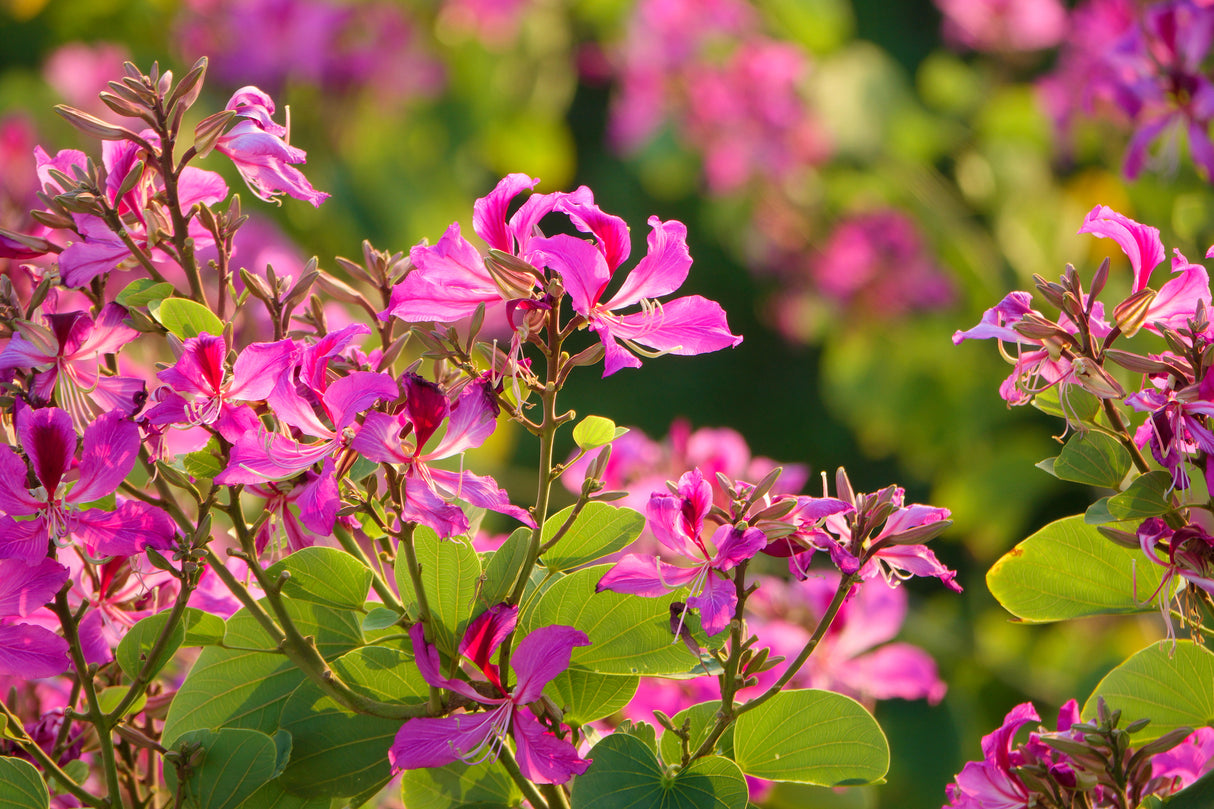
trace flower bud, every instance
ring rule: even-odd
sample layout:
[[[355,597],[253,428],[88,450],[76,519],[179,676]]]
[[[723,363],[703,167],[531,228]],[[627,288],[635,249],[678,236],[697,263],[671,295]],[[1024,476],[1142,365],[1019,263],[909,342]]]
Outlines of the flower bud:
[[[1151,305],[1157,294],[1154,290],[1147,288],[1135,293],[1124,300],[1114,308],[1114,320],[1115,324],[1127,338],[1134,336],[1145,323]]]

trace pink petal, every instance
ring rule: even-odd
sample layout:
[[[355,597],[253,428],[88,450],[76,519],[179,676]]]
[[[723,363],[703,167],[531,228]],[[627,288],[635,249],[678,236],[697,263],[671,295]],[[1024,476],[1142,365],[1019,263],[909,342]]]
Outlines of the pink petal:
[[[472,315],[480,303],[491,304],[502,301],[503,296],[486,269],[479,251],[460,235],[459,222],[453,223],[434,246],[419,245],[412,248],[409,258],[415,267],[392,291],[388,308],[380,318],[395,316],[407,322],[454,321]]]
[[[662,222],[655,215],[648,220],[652,230],[648,237],[648,253],[631,272],[618,292],[606,305],[609,309],[616,310],[639,302],[643,299],[654,299],[665,296],[678,289],[686,279],[692,262],[686,243],[686,226],[677,221]]]
[[[404,451],[400,434],[405,422],[405,414],[390,415],[377,411],[369,411],[349,445],[351,449],[369,460],[379,463],[409,463],[413,457]]]
[[[401,516],[406,522],[416,522],[433,528],[441,539],[468,533],[470,525],[466,515],[460,508],[444,501],[425,479],[421,475],[411,474],[406,477],[406,499]]]
[[[511,666],[517,676],[512,700],[519,705],[524,705],[539,699],[545,686],[560,673],[568,668],[573,648],[592,645],[584,632],[568,626],[556,625],[538,628],[527,635],[517,646],[511,658]]]
[[[894,698],[913,700],[926,699],[933,705],[941,700],[947,691],[947,685],[939,678],[935,662],[925,651],[909,644],[891,643],[865,655],[853,659],[838,667],[836,674],[848,687],[870,699],[883,700]]]
[[[304,485],[296,500],[300,510],[300,519],[310,532],[322,536],[331,536],[334,529],[338,510],[341,504],[337,483],[334,476],[334,459],[330,456],[324,459],[321,473]]]
[[[141,444],[138,427],[122,413],[110,412],[101,416],[85,430],[80,466],[80,478],[65,499],[73,504],[83,504],[99,499],[115,491],[128,475],[136,462]]]
[[[611,332],[615,338],[631,340],[658,351],[680,355],[696,355],[735,346],[741,343],[743,338],[730,333],[725,313],[719,304],[699,296],[688,296],[660,304],[654,309],[620,317],[612,317]]]
[[[478,381],[467,386],[450,409],[447,431],[438,445],[424,456],[427,460],[444,458],[482,445],[496,429],[498,406],[489,393],[487,381]]]
[[[493,711],[471,714],[461,714],[440,718],[424,717],[407,720],[397,734],[388,754],[393,773],[408,769],[439,767],[468,758],[485,745],[509,717],[511,706],[507,704]]]
[[[701,568],[682,568],[662,562],[655,557],[635,554],[628,554],[615,563],[596,585],[596,592],[607,590],[615,592],[650,597],[658,597],[666,595],[671,591],[689,583],[699,575]]]
[[[580,232],[594,234],[609,270],[613,272],[628,258],[631,248],[631,244],[627,223],[619,217],[605,213],[595,204],[592,191],[584,185],[572,193],[563,195],[557,203],[556,209],[567,213]]]
[[[284,340],[273,343],[256,343],[248,346],[240,352],[233,365],[231,385],[224,398],[231,401],[257,401],[265,399],[273,389],[279,379],[286,372],[293,357],[295,346],[292,340]]]
[[[68,654],[69,647],[66,640],[40,626],[25,624],[0,625],[0,675],[29,679],[56,676],[66,671],[69,665]]]
[[[335,381],[325,392],[322,398],[326,409],[333,421],[335,432],[339,434],[374,403],[382,399],[393,400],[399,395],[399,389],[397,383],[389,374],[372,372],[354,372]]]
[[[1087,216],[1078,232],[1112,239],[1119,245],[1130,261],[1134,272],[1134,292],[1147,288],[1152,270],[1165,259],[1165,251],[1157,228],[1143,225],[1120,214],[1105,206],[1096,206]]]
[[[570,741],[558,738],[539,723],[535,718],[525,711],[515,711],[513,722],[513,735],[516,746],[516,758],[522,775],[535,784],[564,784],[575,775],[583,774],[593,760],[580,759],[576,749]]]
[[[445,678],[441,672],[441,659],[437,648],[425,641],[423,625],[419,622],[410,626],[409,633],[416,664],[423,678],[429,685],[454,691],[476,702],[495,703],[499,701],[488,699],[481,695],[467,681]]]
[[[40,517],[26,521],[16,521],[6,515],[0,515],[0,559],[11,558],[20,560],[32,565],[38,563],[40,559],[46,558],[50,541],[49,530],[44,517]]]
[[[491,665],[491,657],[501,643],[516,628],[518,616],[518,606],[501,603],[492,606],[474,619],[468,627],[458,649],[458,654],[470,660],[482,671],[486,671]]]
[[[26,616],[52,599],[68,578],[68,569],[52,559],[43,557],[35,564],[31,565],[17,559],[0,559],[0,618],[16,616]]]
[[[428,469],[429,476],[439,489],[453,497],[476,506],[514,517],[530,527],[534,527],[534,520],[526,510],[510,504],[507,493],[489,476],[479,476],[469,472],[454,472],[437,469]]]
[[[147,547],[163,550],[171,548],[176,534],[176,526],[166,513],[148,504],[137,501],[123,501],[114,512],[91,509],[76,514],[70,526],[71,533],[83,542],[89,555],[94,558],[117,556],[132,556],[141,552]]]
[[[76,434],[69,415],[59,408],[50,407],[37,410],[23,409],[17,416],[17,430],[21,445],[29,459],[39,483],[49,493],[54,493],[76,454]]]
[[[21,516],[33,515],[43,508],[43,503],[33,497],[25,486],[27,478],[27,467],[25,461],[19,457],[13,449],[7,445],[0,445],[0,512],[10,515]]]
[[[562,233],[552,237],[534,239],[531,245],[537,260],[545,264],[559,274],[575,311],[585,316],[590,316],[611,277],[611,273],[603,256],[593,245],[583,240]]]
[[[736,586],[731,578],[717,575],[710,570],[706,577],[704,587],[700,594],[691,596],[687,600],[688,605],[699,610],[703,629],[709,636],[714,635],[726,628],[733,617],[737,603]]]

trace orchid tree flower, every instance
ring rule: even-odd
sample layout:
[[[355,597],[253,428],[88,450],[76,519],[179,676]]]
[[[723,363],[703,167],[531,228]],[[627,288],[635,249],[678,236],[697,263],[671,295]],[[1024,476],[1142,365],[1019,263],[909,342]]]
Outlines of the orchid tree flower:
[[[352,449],[372,461],[399,464],[405,476],[405,501],[401,516],[404,520],[430,526],[443,538],[468,533],[470,526],[464,511],[449,501],[455,499],[514,517],[530,527],[536,525],[528,511],[510,504],[507,493],[491,478],[466,471],[450,471],[436,467],[433,463],[481,445],[495,431],[498,408],[489,391],[487,379],[482,378],[466,386],[454,404],[437,384],[408,373],[401,380],[404,396],[404,410],[394,415],[373,411],[368,413],[351,444]],[[427,450],[428,444],[445,420],[447,428],[441,439]]]
[[[678,481],[676,494],[656,493],[651,496],[647,508],[647,526],[665,548],[692,564],[672,564],[652,555],[627,554],[605,574],[595,588],[600,592],[606,590],[648,597],[659,597],[687,585],[694,594],[687,599],[687,606],[699,609],[703,630],[711,636],[723,630],[733,617],[737,602],[736,587],[728,572],[739,564],[751,558],[766,546],[769,537],[758,528],[742,528],[729,524],[719,526],[707,542],[703,537],[706,519],[712,507],[712,487],[697,468],[686,473]]]
[[[398,385],[387,373],[355,372],[334,381],[318,398],[323,418],[296,389],[293,370],[279,378],[266,401],[279,421],[319,440],[305,443],[280,433],[269,433],[258,423],[250,423],[232,447],[228,465],[214,480],[221,485],[259,483],[290,478],[308,470],[318,463],[322,464],[320,475],[306,484],[297,499],[304,524],[311,530],[326,536],[332,534],[341,500],[336,481],[336,459],[346,459],[357,418],[378,401],[398,398]]]
[[[1147,387],[1127,397],[1124,402],[1135,410],[1149,413],[1148,418],[1135,432],[1135,442],[1140,448],[1149,445],[1155,459],[1171,472],[1175,488],[1187,490],[1192,482],[1187,462],[1200,451],[1205,453],[1208,466],[1214,457],[1214,434],[1203,422],[1214,415],[1214,373],[1208,372],[1200,382],[1175,390],[1170,380],[1153,380],[1155,387]],[[1214,486],[1214,480],[1207,485]]]
[[[27,463],[9,446],[0,444],[0,514],[15,518],[34,518],[7,522],[6,541],[0,544],[0,558],[18,558],[32,564],[47,554],[50,541],[62,546],[74,539],[81,541],[90,557],[133,556],[148,547],[170,549],[177,529],[165,512],[141,501],[121,499],[113,509],[83,507],[113,493],[129,474],[138,456],[140,445],[139,429],[129,418],[118,412],[104,414],[85,430],[79,461],[79,473],[73,484],[69,478],[76,461],[76,435],[67,412],[54,407],[37,410],[23,409],[17,415],[17,436],[38,484],[34,489],[26,489]]]
[[[687,296],[664,302],[656,300],[677,290],[685,280],[692,262],[686,243],[686,227],[678,221],[663,222],[656,217],[649,217],[648,255],[639,262],[610,300],[601,300],[614,273],[607,256],[597,245],[563,233],[537,241],[535,249],[547,266],[559,274],[576,312],[584,318],[589,328],[599,336],[605,351],[604,378],[623,368],[642,366],[636,354],[651,357],[663,354],[696,355],[739,345],[743,338],[730,333],[724,311],[719,304],[699,296]],[[619,310],[638,305],[641,311],[620,315]]]
[[[56,403],[68,413],[77,432],[81,433],[98,415],[114,411],[131,417],[143,406],[146,396],[146,384],[142,379],[105,373],[104,355],[115,353],[138,336],[138,332],[124,324],[128,311],[114,302],[102,308],[95,319],[83,311],[44,313],[45,326],[27,322],[18,324],[18,329],[0,354],[0,373],[22,369],[35,369],[30,390],[38,401]],[[48,297],[48,308],[53,308],[54,300]]]
[[[1171,603],[1178,578],[1184,583],[1203,590],[1210,596],[1214,596],[1214,537],[1200,527],[1188,524],[1174,530],[1163,518],[1153,517],[1143,521],[1136,530],[1139,547],[1146,556],[1165,571],[1159,586],[1147,601],[1158,596],[1160,611],[1170,639],[1176,640],[1171,617]],[[1166,553],[1166,558],[1160,555],[1161,550]]]
[[[1194,317],[1200,303],[1210,308],[1211,300],[1208,272],[1202,265],[1191,263],[1176,249],[1172,263],[1173,276],[1156,291],[1149,286],[1152,273],[1164,259],[1166,254],[1157,228],[1141,224],[1102,204],[1089,211],[1078,233],[1089,233],[1101,238],[1110,238],[1118,244],[1131,263],[1134,279],[1131,296],[1115,309],[1117,323],[1128,338],[1141,326],[1159,334],[1158,323],[1175,329],[1183,327]]]
[[[440,717],[421,717],[405,721],[388,753],[393,772],[409,769],[440,767],[458,761],[473,764],[496,759],[509,736],[513,738],[519,770],[531,783],[560,785],[586,770],[591,761],[580,757],[571,741],[559,737],[524,707],[541,699],[544,687],[569,666],[573,648],[591,644],[586,634],[572,627],[559,625],[537,628],[521,640],[510,657],[515,679],[513,688],[503,681],[499,668],[490,661],[495,651],[517,625],[518,607],[498,603],[472,621],[458,649],[459,656],[471,664],[489,685],[482,691],[466,680],[443,677],[438,649],[426,642],[422,623],[409,628],[417,666],[428,685],[453,691],[486,711]]]
[[[213,425],[224,438],[235,443],[243,432],[244,425],[234,417],[235,402],[250,402],[265,400],[290,364],[296,349],[292,340],[252,344],[240,351],[229,374],[225,368],[228,349],[223,338],[205,332],[196,337],[185,340],[176,364],[156,375],[165,385],[152,393],[157,402],[143,416],[150,424],[188,426]]]
[[[956,777],[956,782],[947,786],[946,793],[950,804],[944,809],[1022,809],[1031,805],[1029,791],[1013,770],[1023,762],[1018,750],[1013,749],[1014,738],[1018,730],[1027,723],[1041,721],[1032,703],[1024,703],[1012,709],[1007,715],[1002,726],[982,739],[983,761],[969,761]]]
[[[65,671],[69,665],[67,641],[48,629],[35,623],[13,622],[28,615],[52,599],[68,579],[68,569],[46,556],[31,563],[15,558],[0,559],[0,676],[35,678],[55,676]]]
[[[231,159],[252,192],[263,201],[274,202],[280,192],[318,206],[331,195],[316,190],[295,165],[306,163],[306,152],[287,143],[288,129],[272,120],[276,105],[265,92],[254,86],[245,86],[236,91],[224,109],[236,111],[238,122],[217,139],[214,148]]]

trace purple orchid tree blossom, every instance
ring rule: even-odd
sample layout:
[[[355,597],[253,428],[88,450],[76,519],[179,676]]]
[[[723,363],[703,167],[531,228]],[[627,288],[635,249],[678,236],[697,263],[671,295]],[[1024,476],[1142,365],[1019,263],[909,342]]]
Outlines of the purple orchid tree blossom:
[[[339,465],[353,460],[350,442],[357,418],[378,401],[398,398],[398,385],[388,374],[358,371],[336,380],[317,396],[315,390],[308,389],[317,399],[324,418],[318,415],[314,406],[296,390],[294,370],[289,370],[280,376],[266,401],[278,420],[305,435],[321,439],[314,442],[302,442],[281,433],[270,433],[255,419],[232,446],[228,465],[214,480],[220,484],[256,484],[295,477],[318,464],[322,464],[320,475],[304,485],[297,499],[302,522],[312,531],[327,536],[333,533],[340,501],[336,471]]]
[[[51,600],[68,579],[68,569],[52,559],[44,557],[32,563],[16,558],[0,558],[0,676],[14,676],[26,678],[50,677],[62,673],[69,666],[67,641],[48,629],[33,623],[17,622]]]
[[[125,308],[113,303],[104,306],[95,319],[85,311],[55,312],[56,297],[49,297],[44,309],[45,326],[27,322],[18,325],[18,329],[0,354],[0,373],[22,370],[34,370],[30,390],[35,400],[44,403],[54,402],[68,413],[77,432],[81,433],[99,415],[113,411],[132,417],[143,405],[146,397],[146,385],[143,379],[105,373],[104,355],[116,353],[139,333],[123,323],[128,313]]]
[[[152,425],[198,426],[211,424],[229,442],[237,442],[248,424],[233,413],[237,406],[233,402],[256,402],[267,398],[294,358],[295,344],[291,340],[250,344],[239,353],[229,374],[225,368],[228,350],[224,338],[204,333],[185,340],[177,364],[157,374],[159,379],[166,384],[152,393],[156,403],[143,416]]]
[[[1165,570],[1160,586],[1148,597],[1147,601],[1158,598],[1161,615],[1167,629],[1167,634],[1174,642],[1175,634],[1171,617],[1172,600],[1178,579],[1185,584],[1201,590],[1214,597],[1214,537],[1197,525],[1188,524],[1178,528],[1171,528],[1163,518],[1153,517],[1142,521],[1137,530],[1138,545],[1146,557]],[[1161,551],[1167,556],[1160,556]]]
[[[135,465],[141,443],[137,426],[118,411],[104,415],[85,430],[76,481],[69,482],[76,459],[76,436],[68,413],[56,407],[38,410],[23,409],[17,415],[17,435],[38,484],[33,490],[26,488],[27,464],[9,445],[0,446],[0,515],[31,520],[8,520],[7,540],[0,545],[0,558],[17,558],[32,564],[47,554],[51,542],[61,546],[73,540],[81,541],[87,553],[94,558],[136,555],[148,547],[163,549],[171,548],[177,528],[163,511],[137,500],[119,500],[114,509],[82,507],[115,492]]]
[[[563,234],[539,240],[536,249],[545,263],[559,274],[574,308],[601,340],[606,354],[603,377],[609,376],[622,368],[642,366],[636,354],[651,357],[663,354],[696,355],[739,345],[743,338],[730,333],[723,308],[717,303],[696,295],[660,302],[656,299],[676,291],[685,281],[692,262],[686,243],[686,228],[682,223],[649,217],[648,255],[639,262],[610,301],[601,301],[614,272],[606,255],[594,244]],[[635,305],[642,307],[639,312],[619,315],[618,310]]]
[[[318,206],[331,195],[316,190],[295,166],[306,162],[306,152],[285,142],[289,134],[287,128],[273,121],[275,106],[273,100],[256,86],[246,86],[236,91],[225,108],[237,112],[238,123],[218,138],[214,148],[231,159],[252,192],[263,201],[275,202],[278,194],[283,193]]]
[[[683,475],[678,482],[678,494],[656,493],[651,496],[647,509],[647,525],[664,547],[680,558],[692,562],[691,566],[672,564],[652,555],[627,554],[605,574],[595,588],[600,592],[606,590],[648,597],[659,597],[688,585],[694,594],[687,599],[687,606],[699,609],[703,630],[711,636],[723,630],[734,616],[737,600],[735,583],[728,573],[739,564],[751,558],[766,546],[768,539],[764,532],[756,528],[741,528],[728,524],[719,526],[707,543],[703,538],[706,519],[712,507],[712,487],[697,468]]]
[[[1154,458],[1172,473],[1175,488],[1187,490],[1191,483],[1188,462],[1200,452],[1205,454],[1207,468],[1214,457],[1214,434],[1203,422],[1214,414],[1214,373],[1208,371],[1199,383],[1186,386],[1178,390],[1172,388],[1172,376],[1165,380],[1153,379],[1154,387],[1145,388],[1125,398],[1125,403],[1136,411],[1149,413],[1147,419],[1135,432],[1135,443],[1140,447],[1150,446]],[[1208,486],[1214,486],[1214,481],[1208,481]]]
[[[398,732],[388,755],[394,772],[409,769],[439,767],[458,761],[472,764],[496,758],[512,736],[519,769],[524,777],[537,784],[562,784],[586,770],[591,761],[580,757],[572,743],[556,734],[524,707],[539,700],[546,685],[569,666],[573,648],[591,645],[585,633],[568,626],[545,626],[532,631],[518,643],[510,662],[517,682],[510,688],[491,659],[500,644],[514,631],[518,616],[518,607],[498,603],[472,621],[458,649],[459,656],[472,664],[490,687],[483,692],[468,681],[443,677],[438,649],[426,642],[422,624],[414,624],[409,631],[418,668],[428,685],[449,690],[487,711],[407,720]]]
[[[511,516],[533,528],[535,523],[528,511],[510,504],[507,493],[490,477],[441,469],[434,463],[481,445],[495,431],[498,408],[489,391],[487,379],[482,378],[466,386],[453,404],[438,385],[408,373],[401,380],[404,396],[404,409],[394,416],[376,411],[369,412],[351,444],[351,449],[372,461],[399,465],[405,477],[405,497],[401,514],[404,520],[429,526],[444,538],[468,533],[470,524],[462,509],[448,501],[455,499]],[[448,429],[433,447],[426,447],[445,420]]]

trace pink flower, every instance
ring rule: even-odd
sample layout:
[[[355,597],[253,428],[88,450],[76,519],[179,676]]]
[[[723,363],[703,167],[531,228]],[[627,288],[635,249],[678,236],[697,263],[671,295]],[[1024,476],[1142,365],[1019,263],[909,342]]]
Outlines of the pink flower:
[[[447,689],[489,710],[439,718],[429,717],[410,719],[401,727],[388,754],[393,771],[441,766],[458,761],[473,763],[495,759],[509,736],[514,740],[518,765],[524,777],[536,784],[562,784],[586,770],[591,760],[581,759],[572,743],[548,730],[525,706],[539,700],[546,685],[569,666],[573,648],[591,644],[585,633],[568,626],[547,626],[534,630],[520,641],[511,657],[511,667],[517,680],[512,688],[504,683],[496,666],[491,663],[492,654],[516,626],[518,607],[497,604],[476,618],[469,626],[458,650],[459,656],[472,663],[497,696],[488,696],[467,680],[444,678],[438,649],[426,642],[420,622],[410,628],[416,663],[427,683],[435,687]]]
[[[18,558],[32,564],[47,555],[49,542],[64,544],[73,539],[81,540],[91,557],[136,555],[146,547],[168,549],[177,533],[175,525],[164,512],[137,500],[119,500],[114,509],[81,507],[113,493],[129,474],[138,456],[140,444],[138,429],[125,415],[115,412],[104,414],[85,430],[79,461],[79,473],[73,486],[69,475],[76,461],[76,435],[67,412],[54,407],[38,410],[22,409],[17,416],[17,435],[38,485],[34,490],[26,488],[27,464],[10,446],[0,444],[0,517],[6,542],[0,548],[0,557]],[[12,517],[34,519],[18,521]]]
[[[661,303],[657,299],[677,290],[685,280],[692,262],[686,244],[686,227],[678,221],[661,222],[656,216],[649,219],[648,252],[609,301],[600,300],[612,278],[611,253],[603,254],[602,247],[565,234],[542,239],[536,248],[545,262],[560,275],[576,312],[585,318],[590,329],[597,333],[605,348],[604,378],[625,367],[641,367],[641,362],[634,354],[653,356],[663,354],[696,355],[739,345],[743,338],[730,333],[724,312],[718,303],[699,296],[688,296]],[[618,311],[638,304],[641,311],[620,315]]]
[[[237,123],[216,140],[215,149],[231,159],[253,193],[267,202],[274,201],[277,194],[283,193],[318,206],[331,195],[316,190],[295,166],[306,162],[306,152],[286,143],[287,129],[271,120],[276,108],[268,94],[253,86],[246,86],[237,91],[228,103],[225,109],[237,111]]]
[[[978,51],[999,52],[1033,51],[1052,47],[1060,42],[1067,30],[1067,11],[1059,0],[934,0],[944,17],[943,28],[945,39],[953,45]]]
[[[52,599],[68,578],[68,570],[57,562],[45,556],[32,562],[11,558],[0,558],[0,676],[14,676],[26,678],[51,677],[68,669],[68,645],[65,640],[44,627],[30,623],[14,623],[11,619],[25,617]]]
[[[634,554],[626,555],[605,574],[596,586],[597,591],[607,590],[649,597],[659,597],[684,586],[689,586],[693,594],[687,599],[687,605],[699,610],[704,632],[713,635],[723,630],[734,616],[737,600],[735,584],[728,572],[742,562],[751,558],[767,544],[767,536],[759,529],[720,525],[707,543],[702,536],[706,518],[712,506],[712,489],[698,469],[682,475],[678,483],[678,495],[657,492],[651,496],[647,512],[648,526],[665,548],[682,559],[691,562],[691,566],[670,564],[654,556]]]

